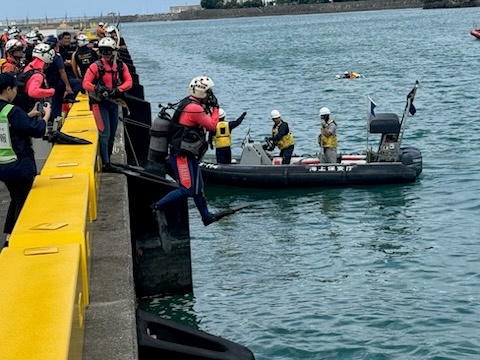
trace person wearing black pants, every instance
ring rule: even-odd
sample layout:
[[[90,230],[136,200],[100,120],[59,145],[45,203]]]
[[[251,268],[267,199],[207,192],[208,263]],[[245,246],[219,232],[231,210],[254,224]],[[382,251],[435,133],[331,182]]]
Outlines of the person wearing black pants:
[[[30,137],[41,138],[45,135],[47,122],[51,114],[51,106],[46,102],[43,108],[44,114],[37,110],[38,102],[28,114],[19,107],[11,104],[17,95],[17,79],[12,73],[1,73],[0,78],[0,181],[4,182],[10,194],[11,199],[4,227],[6,238],[5,246],[8,246],[8,241],[23,206],[37,174],[37,170]]]

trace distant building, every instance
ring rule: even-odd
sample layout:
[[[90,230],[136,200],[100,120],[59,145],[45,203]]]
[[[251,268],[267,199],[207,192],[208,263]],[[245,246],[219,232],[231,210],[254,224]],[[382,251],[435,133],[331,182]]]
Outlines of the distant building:
[[[186,5],[184,6],[171,6],[170,9],[170,13],[180,13],[186,11],[202,10],[202,7],[199,5]]]

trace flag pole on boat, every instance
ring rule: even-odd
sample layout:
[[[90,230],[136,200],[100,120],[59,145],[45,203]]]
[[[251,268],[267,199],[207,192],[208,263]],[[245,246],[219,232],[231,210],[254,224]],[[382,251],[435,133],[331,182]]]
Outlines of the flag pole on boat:
[[[400,123],[400,130],[399,135],[397,140],[399,144],[401,144],[403,137],[404,132],[406,125],[406,121],[408,117],[408,116],[412,116],[416,113],[416,109],[413,103],[416,93],[417,89],[419,86],[419,82],[417,79],[414,85],[414,86],[410,92],[408,93],[405,107]]]

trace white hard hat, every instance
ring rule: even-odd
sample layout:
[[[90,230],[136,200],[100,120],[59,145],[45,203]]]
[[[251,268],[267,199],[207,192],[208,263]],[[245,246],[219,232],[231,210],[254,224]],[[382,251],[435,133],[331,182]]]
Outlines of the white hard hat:
[[[77,43],[79,47],[85,46],[85,45],[89,44],[90,41],[88,37],[84,34],[79,34],[77,38]]]
[[[207,76],[199,76],[192,79],[188,87],[188,89],[189,95],[193,96],[197,98],[203,99],[207,98],[208,94],[208,91],[214,86],[214,82]]]
[[[345,70],[344,75],[349,75],[349,73],[350,72],[346,71]]]
[[[104,23],[103,22],[99,22],[98,25],[99,26],[104,26]]]
[[[108,37],[104,37],[106,38],[103,38],[99,41],[98,46],[99,49],[104,48],[108,48],[114,50],[116,49],[116,41],[113,39]]]
[[[5,45],[5,50],[8,52],[13,52],[17,50],[23,50],[23,45],[21,41],[20,40],[12,39],[10,41],[9,39]]]
[[[328,107],[322,107],[319,112],[320,118],[323,115],[330,115],[331,112],[330,111]]]
[[[282,117],[281,116],[281,115],[279,111],[277,110],[272,110],[271,113],[271,118],[273,119]]]
[[[219,108],[219,118],[221,119],[226,117],[226,113],[223,108]]]
[[[38,58],[42,60],[47,64],[48,64],[52,63],[55,56],[55,50],[50,47],[50,45],[43,43],[39,43],[41,44],[36,45],[32,51],[32,57]]]

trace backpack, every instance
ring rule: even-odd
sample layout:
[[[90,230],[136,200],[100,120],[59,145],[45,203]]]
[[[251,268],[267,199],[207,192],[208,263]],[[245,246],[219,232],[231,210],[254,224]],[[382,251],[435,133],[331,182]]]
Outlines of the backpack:
[[[42,73],[37,69],[31,69],[27,71],[20,73],[16,75],[17,83],[17,95],[13,101],[13,104],[21,107],[24,111],[28,113],[33,107],[36,101],[36,100],[28,96],[25,86],[28,81],[33,75],[37,73]]]

